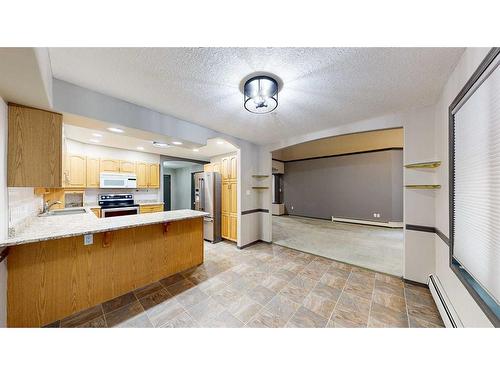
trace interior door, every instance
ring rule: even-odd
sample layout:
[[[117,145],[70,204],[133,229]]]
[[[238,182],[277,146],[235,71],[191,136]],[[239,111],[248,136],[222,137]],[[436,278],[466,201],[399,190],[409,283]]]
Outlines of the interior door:
[[[165,211],[169,211],[172,209],[171,194],[171,175],[163,175],[163,198],[164,206],[163,210]]]

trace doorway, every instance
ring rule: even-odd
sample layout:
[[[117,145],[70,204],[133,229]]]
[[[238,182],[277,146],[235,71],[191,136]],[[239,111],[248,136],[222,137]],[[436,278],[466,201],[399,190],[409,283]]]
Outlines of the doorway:
[[[273,173],[277,173],[273,179],[273,203],[272,236],[273,243],[343,262],[398,276],[403,275],[403,150],[404,136],[402,127],[331,137],[296,145],[272,152]]]
[[[164,176],[163,174],[163,193],[164,207],[164,211],[168,211],[172,210],[171,193],[171,175],[169,175],[165,174]]]

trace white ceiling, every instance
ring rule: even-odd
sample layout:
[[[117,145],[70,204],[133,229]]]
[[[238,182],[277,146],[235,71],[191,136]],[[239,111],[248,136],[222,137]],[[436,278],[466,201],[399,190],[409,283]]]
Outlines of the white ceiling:
[[[260,144],[272,143],[284,138],[303,134],[408,108],[432,104],[437,101],[439,93],[463,51],[461,48],[50,48],[50,55],[53,73],[57,78],[183,119],[225,133]],[[261,115],[249,113],[243,107],[241,84],[244,77],[258,71],[276,74],[284,83],[279,95],[279,106],[273,113]]]

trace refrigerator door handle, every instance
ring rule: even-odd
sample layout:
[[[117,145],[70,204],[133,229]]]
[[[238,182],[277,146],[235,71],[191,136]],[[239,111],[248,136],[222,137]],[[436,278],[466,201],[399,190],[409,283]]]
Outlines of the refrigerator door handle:
[[[209,217],[205,217],[204,220],[206,222],[213,222],[214,220],[214,219]]]
[[[200,178],[200,205],[201,211],[205,211],[205,188],[204,179],[202,178]]]

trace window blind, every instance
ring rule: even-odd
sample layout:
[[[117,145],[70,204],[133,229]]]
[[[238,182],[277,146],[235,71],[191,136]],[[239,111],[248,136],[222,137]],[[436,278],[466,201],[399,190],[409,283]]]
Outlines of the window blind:
[[[475,90],[458,109],[454,115],[454,169],[454,241],[453,256],[498,304],[500,300],[500,73],[498,58]]]

